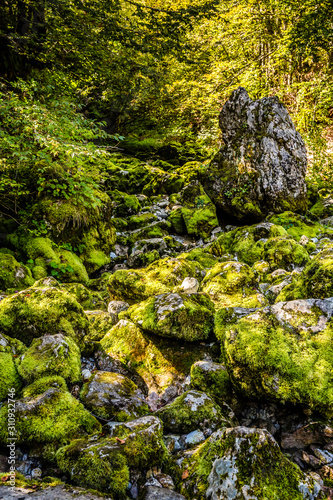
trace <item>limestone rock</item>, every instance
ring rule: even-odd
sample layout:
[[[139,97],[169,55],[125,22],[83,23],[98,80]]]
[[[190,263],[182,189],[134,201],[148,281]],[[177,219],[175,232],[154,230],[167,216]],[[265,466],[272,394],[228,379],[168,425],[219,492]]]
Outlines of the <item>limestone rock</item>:
[[[16,420],[17,442],[32,445],[57,444],[68,441],[76,437],[100,431],[101,427],[98,421],[74,398],[66,391],[52,387],[36,397],[27,397],[16,401]],[[0,410],[0,443],[7,443],[8,433],[8,407],[5,403]]]
[[[186,278],[185,278],[181,285],[181,288],[184,293],[197,293],[200,285],[197,279],[188,277]]]
[[[61,376],[70,383],[74,383],[81,380],[81,369],[80,350],[72,339],[61,334],[54,335],[46,335],[38,339],[34,340],[29,348],[21,357],[18,366],[18,371],[21,376],[27,383],[31,383],[35,380],[40,377],[55,375]]]
[[[203,340],[207,339],[212,330],[214,313],[214,307],[212,302],[207,294],[195,293],[189,294],[175,293],[157,295],[137,305],[132,306],[127,312],[129,318],[145,331],[164,337],[194,341]]]
[[[279,500],[314,500],[320,497],[321,486],[288,460],[281,452],[277,443],[267,430],[263,429],[236,427],[217,431],[183,461],[181,466],[185,477],[181,484],[181,491],[187,499],[208,500],[238,500],[251,499],[255,500],[279,498]]]
[[[305,178],[307,163],[305,144],[293,124],[286,109],[279,101],[277,97],[267,97],[254,101],[250,99],[245,89],[240,87],[233,92],[221,111],[219,121],[224,144],[207,169],[203,172],[202,181],[206,192],[220,210],[240,220],[259,219],[271,212],[281,212],[285,210],[304,211],[307,204]]]
[[[95,414],[106,419],[111,419],[119,421],[126,421],[143,415],[148,413],[148,408],[143,394],[131,380],[119,374],[108,372],[97,371],[92,376],[89,381],[84,384],[81,394],[81,398],[85,405]]]
[[[180,396],[157,412],[157,414],[164,423],[164,427],[167,432],[178,433],[187,433],[199,429],[203,431],[206,436],[211,434],[216,429],[223,426],[230,426],[230,421],[223,414],[221,409],[208,395],[203,392],[195,390],[190,390]]]
[[[144,469],[161,465],[168,457],[168,452],[163,441],[161,422],[155,417],[148,416],[123,424],[117,424],[114,428],[115,435],[104,437],[95,435],[88,438],[74,441],[69,445],[60,449],[57,454],[58,465],[62,471],[68,473],[75,484],[113,494],[118,498],[123,498],[129,482],[130,472],[133,468]]]
[[[155,486],[147,486],[143,498],[143,500],[186,500],[184,496],[176,492],[166,488],[162,488]]]
[[[216,318],[216,334],[221,341],[225,361],[230,377],[239,390],[248,397],[273,400],[285,403],[299,404],[320,412],[327,417],[332,417],[333,389],[331,371],[333,356],[330,348],[333,338],[333,298],[323,300],[317,299],[298,300],[286,302],[280,302],[256,311],[243,311],[242,315],[238,313],[237,308],[219,311]]]

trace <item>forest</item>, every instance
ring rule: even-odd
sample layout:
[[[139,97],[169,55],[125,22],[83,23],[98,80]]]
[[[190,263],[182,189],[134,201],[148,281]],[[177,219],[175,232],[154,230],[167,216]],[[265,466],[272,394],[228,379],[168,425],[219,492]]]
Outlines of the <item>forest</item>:
[[[1,0],[0,5],[0,498],[26,498],[96,500],[330,500],[333,496],[333,6],[331,0]]]

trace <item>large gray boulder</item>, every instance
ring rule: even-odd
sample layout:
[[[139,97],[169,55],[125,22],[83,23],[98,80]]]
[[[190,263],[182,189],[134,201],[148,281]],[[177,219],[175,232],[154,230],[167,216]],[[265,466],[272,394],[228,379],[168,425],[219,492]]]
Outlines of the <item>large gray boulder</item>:
[[[202,181],[206,192],[221,211],[240,220],[259,220],[270,212],[281,212],[287,210],[302,212],[306,207],[306,192],[305,177],[307,162],[305,145],[300,135],[296,130],[285,107],[280,103],[277,97],[266,97],[252,102],[245,89],[241,87],[234,91],[221,110],[219,121],[224,144],[204,173]]]

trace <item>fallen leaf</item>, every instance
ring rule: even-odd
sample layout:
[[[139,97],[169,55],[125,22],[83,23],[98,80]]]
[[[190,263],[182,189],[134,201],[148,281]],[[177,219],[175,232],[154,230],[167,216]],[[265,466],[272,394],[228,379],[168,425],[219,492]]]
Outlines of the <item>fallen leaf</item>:
[[[182,478],[183,480],[187,478],[188,478],[189,474],[188,470],[185,470],[182,474]]]
[[[125,444],[126,441],[121,439],[117,437],[115,438],[116,440],[117,441],[121,444]]]

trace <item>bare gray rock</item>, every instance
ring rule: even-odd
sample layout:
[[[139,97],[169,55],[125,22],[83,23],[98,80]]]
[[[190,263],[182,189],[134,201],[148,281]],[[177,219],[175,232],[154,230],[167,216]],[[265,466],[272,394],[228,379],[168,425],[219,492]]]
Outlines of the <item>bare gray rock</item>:
[[[239,220],[255,219],[259,220],[270,212],[295,211],[303,211],[306,207],[306,193],[305,176],[307,164],[306,150],[303,140],[295,128],[286,109],[279,101],[277,97],[267,97],[252,102],[245,89],[240,87],[232,93],[231,97],[224,105],[220,114],[219,122],[222,133],[224,144],[202,177],[205,190],[217,207],[225,213],[233,216]]]

